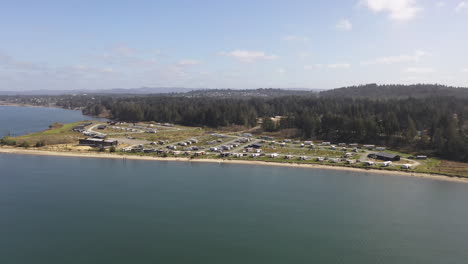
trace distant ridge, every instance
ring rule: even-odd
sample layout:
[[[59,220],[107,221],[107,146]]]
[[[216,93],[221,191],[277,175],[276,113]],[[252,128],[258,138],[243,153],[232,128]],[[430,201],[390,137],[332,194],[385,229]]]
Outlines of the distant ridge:
[[[453,87],[435,84],[425,84],[403,85],[388,85],[366,84],[368,85],[353,86],[323,91],[318,94],[322,97],[341,97],[364,98],[373,98],[377,99],[392,98],[407,98],[411,97],[414,98],[437,97],[443,96],[463,98],[468,98],[468,88]]]
[[[51,90],[43,89],[37,90],[15,91],[0,91],[0,95],[60,95],[83,94],[137,94],[156,94],[179,93],[184,93],[189,92],[195,90],[190,88],[174,87],[157,87],[153,88],[149,87],[143,87],[141,88],[128,88],[101,89],[89,90],[84,89],[78,90]]]
[[[298,88],[284,88],[280,89],[272,88],[246,89],[218,89],[196,88],[170,87],[144,87],[140,88],[121,88],[96,90],[50,90],[44,89],[38,90],[16,91],[0,91],[0,95],[7,96],[23,95],[24,96],[33,95],[56,96],[61,95],[86,94],[109,95],[139,95],[162,94],[185,94],[188,96],[199,96],[224,97],[244,95],[258,95],[260,92],[260,96],[270,96],[270,93],[275,93],[275,95],[291,95],[307,93],[315,93],[321,91],[316,89]]]

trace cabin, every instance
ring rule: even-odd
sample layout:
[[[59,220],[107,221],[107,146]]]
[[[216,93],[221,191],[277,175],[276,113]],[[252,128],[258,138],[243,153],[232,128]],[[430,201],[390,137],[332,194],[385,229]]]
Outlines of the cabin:
[[[254,143],[254,144],[249,145],[246,147],[244,148],[250,148],[259,149],[263,147],[263,144],[258,143]]]
[[[102,130],[106,129],[108,127],[105,125],[99,125],[98,124],[97,129]]]
[[[306,156],[301,156],[300,155],[299,160],[304,161],[308,159],[308,157]]]
[[[93,123],[84,123],[79,125],[78,125],[73,128],[72,130],[76,132],[81,132],[85,131],[86,126],[88,126],[92,124]]]
[[[384,147],[376,147],[375,150],[378,151],[384,151],[387,149]]]
[[[94,147],[110,147],[114,146],[114,147],[118,145],[118,141],[114,139],[108,139],[108,140],[93,138],[88,138],[84,139],[79,139],[79,145],[89,146]]]
[[[426,160],[428,157],[424,155],[419,155],[415,157],[417,158],[415,159],[422,160]]]
[[[286,154],[285,159],[292,159],[292,155],[287,155]]]
[[[392,165],[392,161],[385,161],[384,163],[383,161],[382,167],[388,167]]]
[[[323,158],[325,157],[317,157],[316,160],[321,162],[322,161],[326,160]]]
[[[221,157],[228,157],[232,154],[228,152],[227,152],[223,152],[218,155]]]
[[[271,155],[270,153],[270,158],[277,158],[278,156],[278,154],[276,153],[272,153]]]
[[[94,138],[101,139],[105,139],[106,137],[106,135],[104,134],[101,134],[92,136]]]
[[[410,164],[403,164],[401,167],[401,169],[411,169],[412,167],[412,165]]]
[[[365,161],[365,165],[367,166],[371,166],[375,165],[375,163],[371,161]]]
[[[384,152],[380,152],[378,153],[372,153],[368,155],[368,158],[376,159],[386,161],[399,161],[401,157],[398,155],[393,154]]]
[[[253,153],[252,152],[251,157],[254,158],[260,157],[260,154],[258,153]]]
[[[362,147],[367,149],[370,150],[374,149],[375,147],[375,145],[363,145]]]

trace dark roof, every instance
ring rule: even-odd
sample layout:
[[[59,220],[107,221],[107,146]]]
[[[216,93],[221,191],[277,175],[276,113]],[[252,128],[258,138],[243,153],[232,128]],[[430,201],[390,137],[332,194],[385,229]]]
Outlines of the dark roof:
[[[373,153],[378,157],[382,157],[386,158],[393,159],[399,156],[394,154],[384,152],[380,152],[378,153]]]

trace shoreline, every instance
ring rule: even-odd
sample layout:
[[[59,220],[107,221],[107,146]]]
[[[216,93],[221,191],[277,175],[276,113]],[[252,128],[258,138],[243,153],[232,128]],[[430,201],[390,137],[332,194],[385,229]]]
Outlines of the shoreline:
[[[435,174],[412,172],[396,171],[373,169],[368,169],[348,167],[317,164],[309,164],[289,163],[241,160],[215,159],[195,159],[187,158],[167,157],[145,156],[123,155],[104,153],[89,153],[67,152],[50,151],[40,150],[31,150],[0,147],[0,153],[8,154],[23,155],[50,156],[89,158],[96,158],[130,160],[161,161],[184,162],[209,163],[228,164],[254,165],[290,167],[314,169],[324,169],[342,171],[363,172],[367,173],[384,174],[398,176],[414,177],[447,181],[468,183],[468,178]]]
[[[46,106],[44,105],[36,105],[26,104],[12,103],[4,101],[0,101],[0,106],[6,106],[23,107],[35,107],[48,108],[52,108],[65,109],[63,108],[53,105]],[[67,110],[74,110],[72,109],[66,109]]]

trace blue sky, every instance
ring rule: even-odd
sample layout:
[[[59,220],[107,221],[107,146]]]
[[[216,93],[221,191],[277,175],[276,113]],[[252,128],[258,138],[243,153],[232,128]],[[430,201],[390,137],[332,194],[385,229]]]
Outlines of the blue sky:
[[[254,88],[267,87],[290,88],[317,88],[324,89],[364,83],[439,83],[458,86],[468,86],[468,0],[330,0],[326,1],[296,0],[258,0],[216,1],[212,0],[130,1],[85,0],[39,1],[2,0],[0,8],[0,90],[67,89],[97,89],[151,87],[228,88]]]

